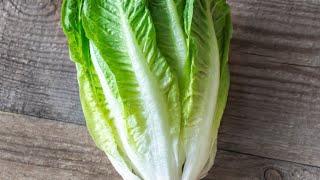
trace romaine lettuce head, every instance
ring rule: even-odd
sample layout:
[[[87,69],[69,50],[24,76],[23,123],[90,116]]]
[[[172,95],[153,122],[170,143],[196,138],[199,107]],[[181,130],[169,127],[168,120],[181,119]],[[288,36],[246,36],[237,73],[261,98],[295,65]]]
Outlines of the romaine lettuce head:
[[[232,30],[229,7],[223,0],[71,0],[64,0],[62,7],[62,26],[68,40],[70,56],[76,65],[81,103],[89,132],[98,147],[104,151],[115,168],[124,179],[166,180],[191,180],[198,179],[205,175],[213,164],[216,152],[217,132],[226,102],[229,85],[228,58],[229,44]]]

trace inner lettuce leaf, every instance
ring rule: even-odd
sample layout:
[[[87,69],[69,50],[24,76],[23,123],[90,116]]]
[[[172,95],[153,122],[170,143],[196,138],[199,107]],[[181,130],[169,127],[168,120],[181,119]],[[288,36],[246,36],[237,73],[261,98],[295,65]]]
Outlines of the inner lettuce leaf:
[[[187,56],[188,52],[186,39],[186,35],[183,28],[183,18],[185,2],[184,0],[149,0],[149,7],[156,30],[157,44],[169,64],[175,72],[179,80],[180,87],[183,85],[183,78],[184,74],[183,70],[187,61]]]
[[[205,176],[213,165],[216,152],[217,133],[226,103],[229,85],[228,55],[232,29],[229,5],[223,0],[63,0],[61,19],[63,29],[68,41],[70,58],[76,64],[80,98],[88,130],[98,148],[104,151],[115,168],[124,179],[187,180],[195,180]]]

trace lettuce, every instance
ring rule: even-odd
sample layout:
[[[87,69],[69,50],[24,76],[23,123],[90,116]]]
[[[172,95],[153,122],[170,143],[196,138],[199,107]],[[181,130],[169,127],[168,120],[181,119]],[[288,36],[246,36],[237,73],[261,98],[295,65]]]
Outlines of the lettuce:
[[[190,57],[188,70],[186,74],[189,75],[188,82],[188,89],[184,98],[183,110],[184,121],[183,134],[187,158],[184,167],[183,179],[195,179],[206,175],[213,163],[216,152],[217,135],[224,108],[226,104],[229,86],[229,72],[227,63],[229,50],[229,45],[232,32],[232,27],[229,7],[224,0],[208,1],[200,1],[195,0],[192,5],[191,15],[193,19],[189,23],[188,28]]]
[[[216,151],[217,132],[226,102],[229,85],[229,75],[227,61],[232,28],[229,8],[224,0],[81,0],[63,0],[61,21],[64,32],[68,39],[70,58],[76,64],[80,98],[89,133],[99,148],[104,151],[115,168],[124,179],[187,180],[198,179],[206,174],[213,164]]]

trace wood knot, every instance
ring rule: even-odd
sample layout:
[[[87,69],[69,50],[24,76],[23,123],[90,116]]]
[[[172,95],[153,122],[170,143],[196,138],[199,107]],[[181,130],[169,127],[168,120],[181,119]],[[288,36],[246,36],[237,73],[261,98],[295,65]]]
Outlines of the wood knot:
[[[267,180],[282,180],[282,178],[281,173],[277,170],[273,168],[269,168],[265,170],[264,175],[264,179]]]
[[[47,20],[45,18],[56,13],[56,7],[59,2],[48,0],[23,0],[25,1],[17,0],[9,0],[7,1],[8,5],[4,7],[9,10],[7,11],[10,12],[11,16],[17,17],[19,18],[23,17],[25,19],[33,19],[37,20],[43,16],[43,19]]]

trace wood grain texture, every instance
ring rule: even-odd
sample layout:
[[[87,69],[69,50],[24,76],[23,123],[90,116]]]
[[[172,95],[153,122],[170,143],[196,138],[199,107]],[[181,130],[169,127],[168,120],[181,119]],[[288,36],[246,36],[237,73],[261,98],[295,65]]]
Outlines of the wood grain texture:
[[[262,156],[320,166],[320,75],[320,19],[320,1],[300,1],[296,0],[290,1],[264,1],[230,0],[235,26],[234,40],[232,44],[231,65],[231,87],[228,105],[220,131],[219,148]]]
[[[50,1],[46,0],[23,1],[17,0],[3,0],[0,6],[0,110],[36,116],[45,118],[78,123],[84,123],[78,96],[75,67],[69,58],[66,40],[60,26],[60,10],[61,0]]]
[[[92,180],[101,179],[116,180],[120,178],[114,170],[104,154],[95,148],[84,126],[54,121],[22,115],[0,112],[0,179],[6,180],[17,179],[21,180],[30,179],[36,180],[41,179],[59,180],[64,179],[88,179]],[[279,177],[284,180],[317,179],[320,175],[320,168],[313,167],[253,156],[230,152],[220,150],[217,155],[215,166],[209,173],[205,179],[226,180],[251,180],[258,179],[274,180]]]
[[[224,151],[220,150],[217,155],[214,166],[209,173],[205,180],[315,180],[319,179],[320,175],[319,168],[307,166],[299,164],[276,160],[263,158],[255,156],[250,155],[246,155],[233,152]]]
[[[119,179],[117,174],[103,153],[95,148],[94,144],[88,134],[85,127],[73,124],[64,123],[37,118],[23,115],[18,115],[10,113],[0,113],[0,179],[8,177],[7,179],[21,179],[19,178],[39,179],[106,179],[106,177],[113,179]]]
[[[232,9],[232,15],[234,27],[234,31],[232,47],[232,53],[243,56],[242,61],[246,61],[246,55],[249,54],[260,56],[262,61],[268,61],[305,66],[313,66],[320,67],[320,0],[255,0],[228,0]]]
[[[249,58],[245,62],[241,61],[233,61],[231,91],[229,97],[229,102],[220,131],[220,139],[219,144],[221,148],[281,159],[320,166],[320,141],[319,137],[320,131],[320,68],[310,67],[301,67],[265,62],[259,62],[256,57]]]

